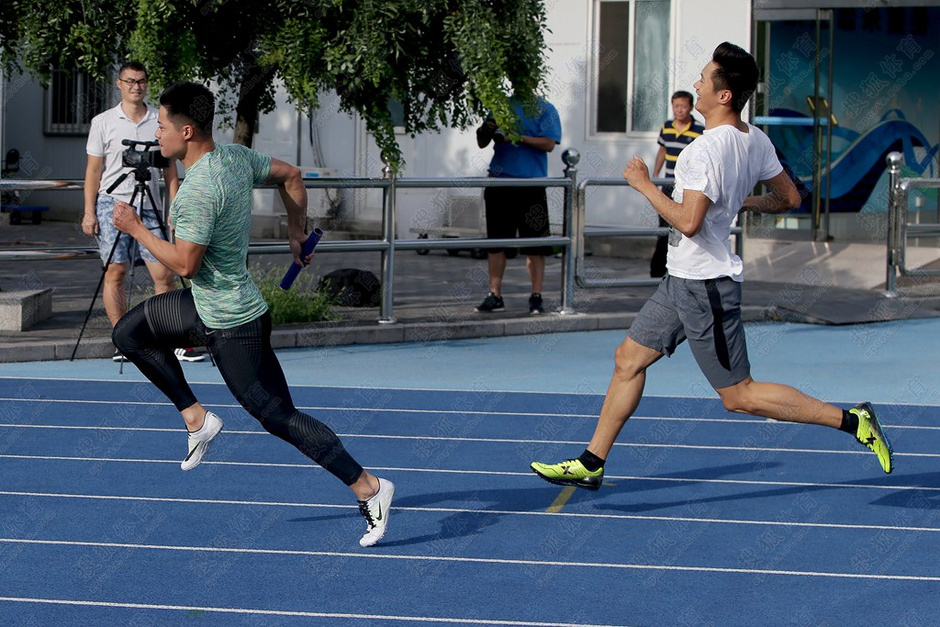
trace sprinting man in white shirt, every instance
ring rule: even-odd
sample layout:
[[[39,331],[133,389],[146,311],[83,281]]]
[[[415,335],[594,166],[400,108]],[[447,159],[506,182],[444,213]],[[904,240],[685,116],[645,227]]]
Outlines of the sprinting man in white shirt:
[[[623,175],[634,189],[644,195],[671,227],[666,277],[640,312],[615,355],[615,368],[593,437],[580,457],[553,464],[532,462],[531,469],[549,482],[597,490],[602,483],[605,461],[620,432],[637,407],[643,393],[647,369],[687,339],[697,363],[728,411],[745,413],[782,421],[818,424],[848,432],[876,454],[885,473],[892,471],[892,449],[869,402],[845,410],[811,397],[787,385],[752,380],[741,313],[742,260],[731,251],[730,224],[741,209],[777,214],[800,206],[800,195],[777,159],[773,145],[763,132],[741,119],[741,112],[757,85],[758,68],[751,54],[727,41],[717,47],[696,84],[697,108],[705,120],[705,132],[680,153],[675,170],[675,188],[671,199],[651,183],[648,166],[637,156],[626,165]],[[765,195],[751,196],[758,181],[770,190]]]

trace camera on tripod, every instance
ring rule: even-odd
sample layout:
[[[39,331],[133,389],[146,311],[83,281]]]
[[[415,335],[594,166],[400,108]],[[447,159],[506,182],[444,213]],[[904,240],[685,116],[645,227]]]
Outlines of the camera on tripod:
[[[163,156],[159,150],[157,141],[144,141],[125,139],[121,144],[129,147],[122,154],[122,163],[124,167],[130,167],[142,172],[151,167],[161,169],[169,167],[170,163],[168,159]],[[137,149],[138,145],[141,149]]]

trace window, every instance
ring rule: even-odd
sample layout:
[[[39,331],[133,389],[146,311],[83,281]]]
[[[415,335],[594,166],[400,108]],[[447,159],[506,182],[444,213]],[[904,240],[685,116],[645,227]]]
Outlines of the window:
[[[52,73],[50,82],[45,91],[44,133],[55,135],[80,135],[87,134],[92,118],[109,107],[110,86],[93,81],[84,72],[74,71],[70,73],[56,68]]]
[[[403,104],[399,99],[393,98],[388,99],[388,106],[392,121],[392,122],[396,129],[396,132],[404,133],[405,119],[405,114]]]
[[[596,82],[595,130],[600,133],[648,132],[658,130],[669,112],[669,52],[671,1],[667,0],[598,0],[595,11],[597,42],[594,58]]]

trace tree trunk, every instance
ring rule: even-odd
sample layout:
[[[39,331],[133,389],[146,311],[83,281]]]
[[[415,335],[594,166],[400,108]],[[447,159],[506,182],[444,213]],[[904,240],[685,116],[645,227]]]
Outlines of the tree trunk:
[[[257,119],[257,110],[248,114],[244,112],[241,101],[237,108],[237,116],[234,128],[234,143],[246,146],[250,148],[252,145],[253,137]]]
[[[234,129],[234,142],[251,148],[258,120],[260,103],[274,76],[274,71],[270,69],[264,70],[252,64],[243,78],[238,103],[236,107],[236,119]]]

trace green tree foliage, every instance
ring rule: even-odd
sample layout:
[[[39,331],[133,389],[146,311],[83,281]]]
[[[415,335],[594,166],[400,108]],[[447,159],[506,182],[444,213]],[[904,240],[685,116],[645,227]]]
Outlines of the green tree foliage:
[[[153,88],[158,90],[175,80],[216,80],[221,87],[220,113],[234,113],[236,141],[249,146],[258,114],[273,109],[275,79],[281,79],[294,105],[305,112],[316,109],[319,95],[336,89],[344,110],[361,114],[383,152],[397,167],[400,157],[388,102],[399,100],[404,110],[406,132],[412,134],[449,127],[465,128],[490,110],[500,125],[510,128],[515,124],[508,98],[513,89],[520,99],[530,100],[539,92],[546,69],[544,51],[545,10],[541,0],[3,0],[0,4],[0,53],[5,70],[22,70],[46,80],[52,67],[78,68],[101,80],[110,80],[115,61],[132,57],[147,65]]]

